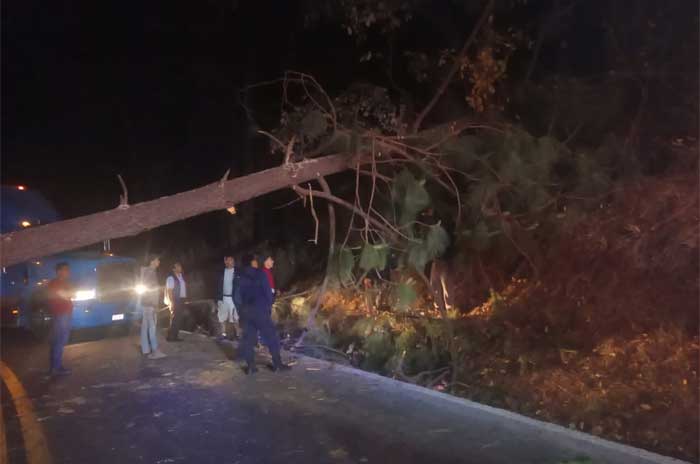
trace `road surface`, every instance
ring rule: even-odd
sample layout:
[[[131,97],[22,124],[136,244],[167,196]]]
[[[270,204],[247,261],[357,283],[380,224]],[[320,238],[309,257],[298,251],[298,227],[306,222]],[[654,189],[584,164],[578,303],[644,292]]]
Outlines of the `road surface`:
[[[73,369],[73,376],[56,379],[46,378],[47,346],[3,336],[3,363],[2,419],[7,440],[6,451],[10,463],[156,463],[272,463],[403,463],[480,463],[554,464],[585,455],[587,446],[558,433],[552,433],[441,397],[385,379],[308,358],[299,359],[291,372],[273,373],[263,368],[253,377],[246,376],[231,358],[235,354],[231,345],[219,345],[201,335],[185,335],[182,344],[162,343],[168,358],[149,361],[141,357],[136,336],[119,336],[68,345],[65,354],[65,364]],[[662,462],[638,460],[623,453],[606,462]],[[593,454],[608,455],[592,446]]]

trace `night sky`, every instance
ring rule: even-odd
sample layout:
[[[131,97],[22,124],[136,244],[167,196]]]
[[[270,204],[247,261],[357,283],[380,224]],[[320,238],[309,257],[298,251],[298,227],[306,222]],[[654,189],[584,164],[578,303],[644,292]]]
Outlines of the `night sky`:
[[[116,2],[68,2],[41,4],[33,1],[3,5],[3,183],[24,183],[46,192],[65,215],[72,216],[114,206],[120,190],[115,174],[121,173],[129,184],[132,202],[184,190],[218,179],[230,167],[233,174],[256,168],[246,161],[253,150],[245,117],[237,102],[238,89],[246,83],[277,77],[293,62],[294,49],[288,21],[297,22],[296,12],[284,7],[287,2],[255,2],[254,7],[235,6],[235,2],[208,2],[199,4],[146,2],[138,9]]]

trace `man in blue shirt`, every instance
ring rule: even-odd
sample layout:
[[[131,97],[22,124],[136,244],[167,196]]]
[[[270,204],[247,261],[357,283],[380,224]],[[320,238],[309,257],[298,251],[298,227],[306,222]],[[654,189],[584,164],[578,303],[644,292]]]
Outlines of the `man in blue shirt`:
[[[246,373],[253,374],[257,371],[254,358],[259,333],[268,348],[273,360],[272,371],[289,370],[289,365],[284,364],[281,359],[279,338],[271,316],[273,297],[267,276],[258,266],[259,260],[254,255],[243,258],[245,267],[240,274],[239,287],[239,301],[235,303],[239,309],[243,328],[243,339],[241,345],[242,356],[246,362]]]

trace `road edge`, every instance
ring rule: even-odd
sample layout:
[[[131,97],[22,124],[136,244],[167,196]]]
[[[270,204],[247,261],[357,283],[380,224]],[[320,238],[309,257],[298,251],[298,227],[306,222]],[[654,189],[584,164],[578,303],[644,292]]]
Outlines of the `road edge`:
[[[616,453],[621,457],[627,457],[641,464],[694,464],[675,458],[666,456],[629,445],[615,442],[598,437],[576,430],[569,429],[560,425],[539,420],[507,410],[487,405],[413,384],[390,378],[382,375],[326,360],[313,357],[296,352],[287,352],[297,358],[325,364],[329,368],[392,385],[397,388],[407,390],[441,400],[463,408],[477,411],[525,425],[537,431],[551,435],[554,439],[563,438],[571,442],[577,448],[582,450],[595,448],[599,449],[596,454]]]
[[[42,427],[37,418],[30,398],[19,379],[6,363],[0,360],[0,376],[5,384],[14,404],[24,441],[24,446],[27,464],[52,464],[52,459],[49,450],[48,443]]]

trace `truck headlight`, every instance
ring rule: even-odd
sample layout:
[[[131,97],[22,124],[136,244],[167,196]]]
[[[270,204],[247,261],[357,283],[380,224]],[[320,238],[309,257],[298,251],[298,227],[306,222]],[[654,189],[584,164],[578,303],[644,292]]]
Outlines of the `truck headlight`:
[[[90,289],[88,290],[79,290],[77,291],[72,299],[74,301],[85,301],[93,299],[97,298],[96,297],[96,290],[94,289]]]
[[[145,285],[141,284],[137,284],[134,288],[135,293],[139,295],[142,295],[148,291],[148,289]]]

